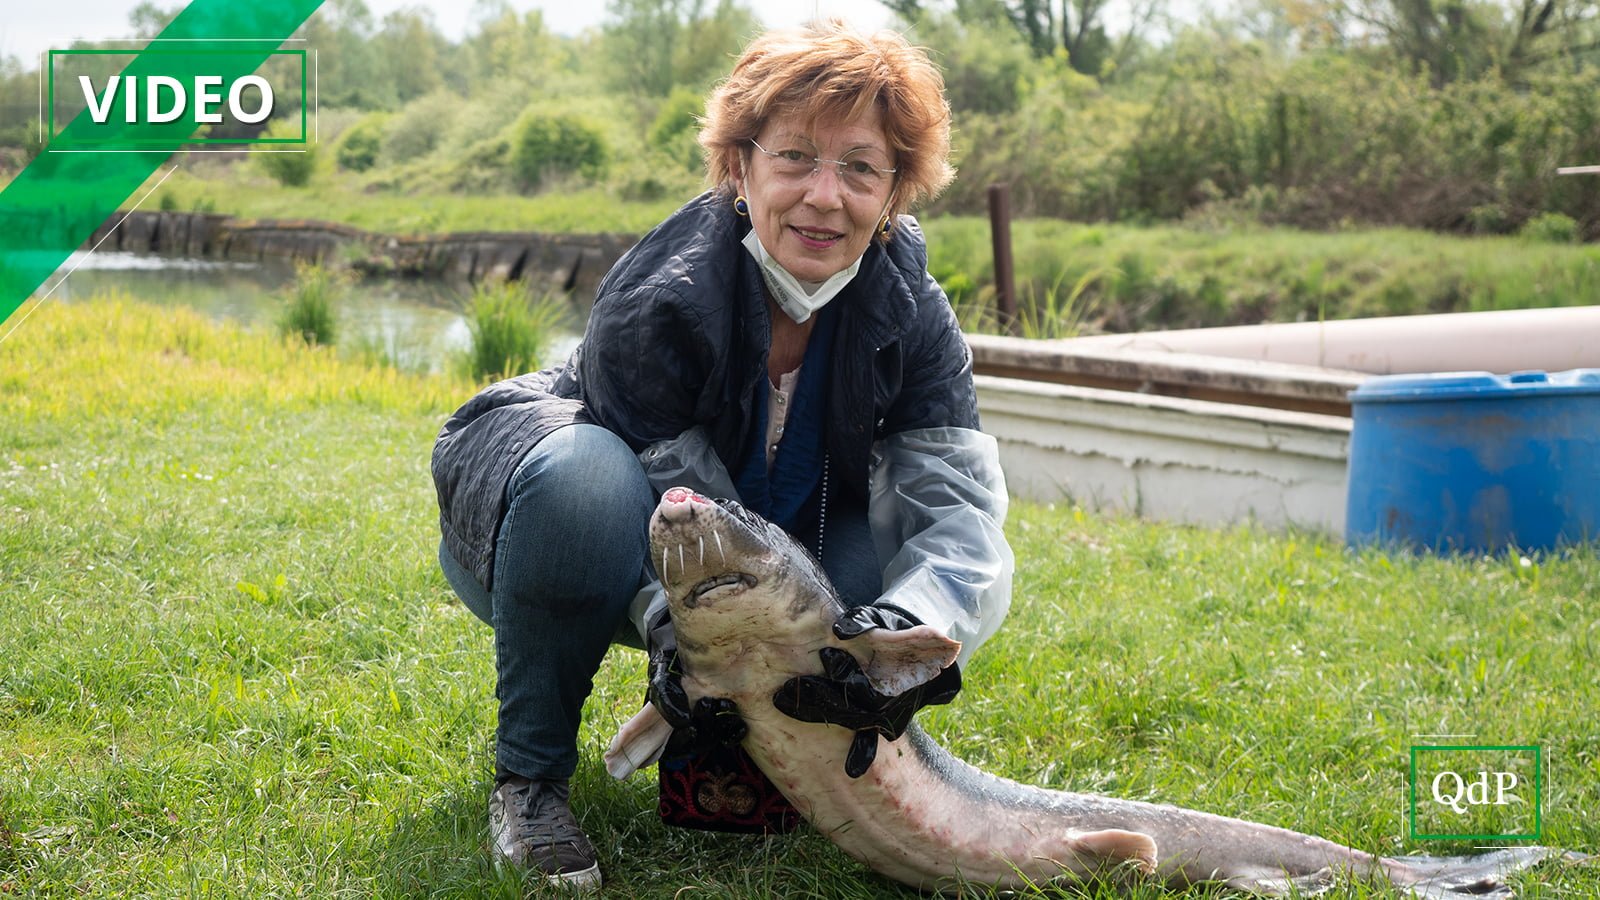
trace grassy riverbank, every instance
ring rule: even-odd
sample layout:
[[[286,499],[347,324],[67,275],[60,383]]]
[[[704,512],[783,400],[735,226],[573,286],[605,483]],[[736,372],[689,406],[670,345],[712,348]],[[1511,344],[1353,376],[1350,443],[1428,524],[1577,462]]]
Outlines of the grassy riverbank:
[[[1317,232],[1202,219],[1186,224],[1134,226],[1023,219],[1013,224],[1016,277],[1032,335],[1059,336],[1086,330],[1118,331],[1590,304],[1600,299],[1600,246],[1553,243],[1514,237],[1461,237],[1398,228]],[[185,164],[144,208],[209,209],[250,218],[315,218],[341,222],[384,234],[477,231],[613,232],[643,235],[688,196],[649,201],[631,200],[599,187],[529,196],[417,195],[368,190],[356,176],[327,171],[309,188],[284,188],[242,165]],[[993,309],[993,259],[988,221],[979,217],[938,216],[925,220],[932,270],[958,305],[969,328],[993,330],[983,311]]]
[[[0,895],[38,897],[518,897],[522,885],[489,866],[482,845],[493,731],[492,649],[488,631],[454,601],[434,564],[436,526],[427,455],[440,420],[473,390],[465,381],[404,375],[213,324],[185,311],[106,302],[42,306],[0,349],[0,585]],[[1167,527],[1018,502],[1007,526],[1019,558],[1016,605],[1006,627],[977,658],[957,703],[924,716],[932,734],[984,769],[1047,786],[1172,802],[1310,831],[1384,853],[1462,850],[1466,844],[1405,841],[1403,778],[1415,733],[1473,733],[1475,744],[1537,743],[1547,756],[1543,843],[1600,851],[1600,742],[1595,727],[1600,557],[1593,549],[1532,558],[1438,559],[1346,551],[1328,538]],[[915,897],[874,878],[814,833],[765,840],[673,831],[657,823],[649,778],[614,784],[599,765],[601,748],[643,695],[643,655],[617,650],[602,671],[586,714],[576,811],[599,844],[612,897]],[[1521,881],[1522,897],[1588,896],[1600,889],[1600,871],[1549,867]],[[1389,896],[1354,886],[1334,897]],[[1124,896],[1097,888],[1067,896]]]

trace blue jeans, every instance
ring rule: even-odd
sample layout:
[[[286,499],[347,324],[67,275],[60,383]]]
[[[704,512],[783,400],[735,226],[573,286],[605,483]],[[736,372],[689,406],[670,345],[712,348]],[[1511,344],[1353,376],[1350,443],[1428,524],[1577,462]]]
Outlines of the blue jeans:
[[[582,704],[592,690],[592,680],[613,640],[633,630],[626,613],[636,592],[655,577],[649,563],[647,524],[657,500],[635,455],[621,439],[603,427],[581,424],[559,429],[533,448],[513,474],[495,551],[493,591],[487,591],[440,546],[440,563],[447,580],[469,610],[494,628],[499,708],[496,757],[499,770],[536,778],[569,778],[576,769]],[[824,567],[847,604],[867,603],[878,597],[880,573],[863,509],[830,509],[825,531]]]

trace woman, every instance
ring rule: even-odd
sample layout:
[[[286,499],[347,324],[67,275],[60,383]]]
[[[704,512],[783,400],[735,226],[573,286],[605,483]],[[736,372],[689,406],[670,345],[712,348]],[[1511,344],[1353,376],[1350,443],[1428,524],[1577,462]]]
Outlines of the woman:
[[[490,800],[491,843],[498,858],[572,885],[599,884],[595,854],[569,811],[567,780],[576,767],[579,714],[602,658],[613,640],[652,650],[652,699],[676,727],[689,724],[673,699],[671,628],[648,561],[646,524],[660,493],[677,484],[741,502],[782,526],[816,554],[845,601],[856,608],[840,637],[926,622],[964,643],[959,665],[998,627],[1009,603],[1011,555],[1001,532],[1006,498],[994,441],[979,432],[970,357],[946,297],[927,271],[925,242],[914,220],[901,213],[948,184],[949,115],[940,74],[924,54],[890,31],[866,37],[835,21],[756,38],[710,98],[701,136],[713,189],[673,214],[620,259],[601,284],[583,341],[563,365],[489,386],[452,415],[439,434],[432,464],[441,506],[441,566],[462,601],[495,629],[499,707],[496,784]],[[860,705],[848,726],[896,737],[919,704],[949,700],[959,683],[953,670],[927,691]],[[851,759],[858,770],[870,764],[875,735]]]

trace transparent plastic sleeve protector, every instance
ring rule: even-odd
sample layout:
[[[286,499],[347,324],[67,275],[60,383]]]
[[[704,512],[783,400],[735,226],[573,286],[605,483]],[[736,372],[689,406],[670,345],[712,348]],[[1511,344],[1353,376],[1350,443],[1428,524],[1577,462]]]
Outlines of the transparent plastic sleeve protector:
[[[674,438],[659,441],[646,447],[638,456],[650,484],[658,496],[673,486],[687,487],[711,498],[739,500],[731,476],[711,445],[703,427],[695,425]]]
[[[885,561],[883,580],[886,587],[879,602],[897,606],[963,643],[958,662],[964,666],[976,649],[996,631],[1009,609],[1014,558],[1002,530],[1008,501],[995,438],[976,430],[943,426],[894,434],[875,445],[868,515],[879,559]]]

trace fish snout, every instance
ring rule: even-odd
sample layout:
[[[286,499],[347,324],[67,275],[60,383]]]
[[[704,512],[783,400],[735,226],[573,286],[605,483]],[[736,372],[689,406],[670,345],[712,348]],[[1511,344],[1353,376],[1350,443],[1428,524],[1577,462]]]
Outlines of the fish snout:
[[[686,487],[671,487],[664,493],[658,507],[657,514],[666,524],[679,524],[691,522],[716,505],[712,500]]]
[[[649,534],[652,541],[667,544],[675,543],[686,539],[693,540],[695,536],[714,526],[720,509],[715,502],[688,488],[682,487],[671,487],[663,494],[649,522]]]
[[[715,501],[685,487],[672,487],[663,494],[649,525],[649,533],[653,551],[652,563],[656,566],[658,576],[664,585],[691,585],[709,576],[707,569],[727,562],[721,548],[721,539],[716,534],[718,524],[724,515]],[[708,543],[712,545],[716,557],[708,562],[706,551]]]

